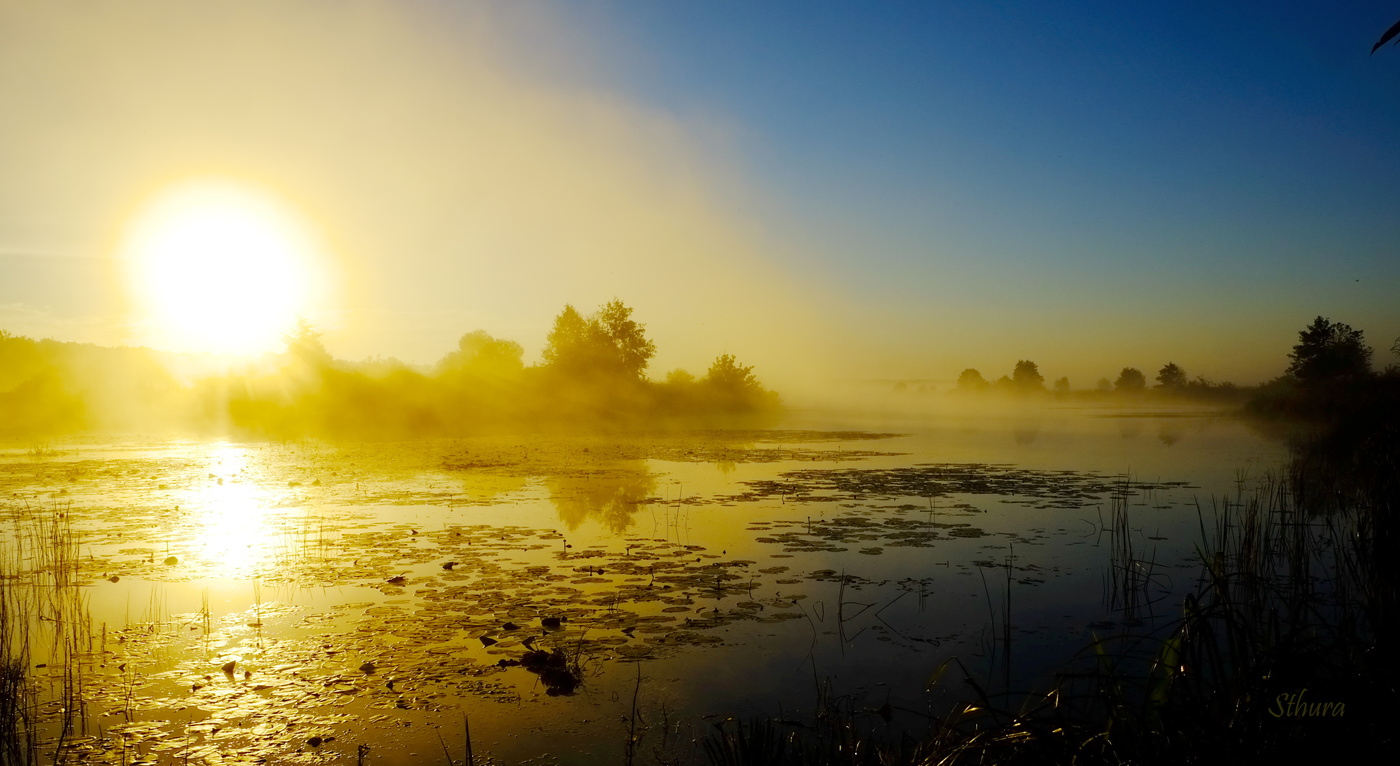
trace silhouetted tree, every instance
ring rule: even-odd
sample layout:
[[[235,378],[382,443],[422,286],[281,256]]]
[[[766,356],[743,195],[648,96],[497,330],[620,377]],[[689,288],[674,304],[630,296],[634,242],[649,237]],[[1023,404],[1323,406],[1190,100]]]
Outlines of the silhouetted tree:
[[[585,320],[570,304],[557,316],[553,328],[547,337],[547,344],[543,354],[546,367],[570,377],[639,379],[655,350],[654,344],[644,336],[644,326],[630,319],[632,311],[619,300],[614,299]]]
[[[1144,374],[1138,369],[1129,367],[1123,369],[1114,384],[1115,389],[1120,392],[1125,392],[1130,393],[1144,390],[1146,386],[1146,380]]]
[[[746,366],[738,364],[732,355],[725,354],[718,357],[708,370],[704,382],[719,389],[732,392],[750,392],[762,388],[752,374],[752,366]]]
[[[288,354],[299,360],[312,363],[324,363],[330,361],[330,355],[325,348],[321,339],[323,334],[315,328],[313,324],[303,317],[299,317],[294,326],[283,338]]]
[[[439,363],[440,369],[445,372],[465,371],[486,374],[518,371],[523,368],[523,350],[519,343],[509,340],[495,338],[481,329],[462,335],[458,343],[458,350],[450,353]]]
[[[1174,363],[1169,362],[1159,370],[1156,379],[1158,383],[1158,387],[1170,390],[1179,390],[1184,388],[1187,383],[1187,377],[1185,371],[1179,366]]]
[[[1044,389],[1044,379],[1038,371],[1037,365],[1033,362],[1026,360],[1019,360],[1015,366],[1012,378],[1018,390],[1023,391],[1038,391]]]
[[[969,368],[962,371],[957,380],[957,390],[967,392],[978,392],[985,391],[990,385],[976,369]]]
[[[572,305],[566,305],[556,318],[553,327],[547,337],[543,357],[546,366],[554,369],[569,371],[586,368],[591,361],[589,357],[591,349],[589,324]]]
[[[752,367],[737,363],[733,355],[725,354],[717,357],[698,386],[702,391],[702,397],[714,414],[738,415],[763,412],[775,412],[779,406],[778,394],[765,390],[752,373]]]
[[[615,299],[604,306],[593,318],[603,332],[603,336],[620,372],[629,377],[640,378],[656,350],[654,343],[645,337],[644,326],[630,319],[632,309],[625,306],[620,300]]]
[[[691,373],[681,368],[676,368],[667,373],[665,380],[666,385],[679,386],[688,386],[693,385],[696,381],[695,376]]]
[[[1070,383],[1067,377],[1061,377],[1054,382],[1054,389],[1056,393],[1068,393],[1070,390]]]
[[[1285,373],[1307,387],[1329,381],[1364,377],[1370,374],[1372,349],[1364,345],[1362,332],[1342,323],[1333,323],[1319,315],[1312,324],[1299,333],[1299,342],[1290,354],[1291,362]]]

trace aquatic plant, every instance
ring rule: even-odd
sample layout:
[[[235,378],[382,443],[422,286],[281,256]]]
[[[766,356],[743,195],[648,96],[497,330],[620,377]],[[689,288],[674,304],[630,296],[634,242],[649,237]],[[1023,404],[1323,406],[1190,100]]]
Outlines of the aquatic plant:
[[[34,507],[25,502],[7,509],[10,525],[4,545],[0,545],[0,765],[37,763],[45,752],[54,764],[65,761],[65,747],[87,722],[87,694],[84,664],[90,657],[91,631],[86,602],[78,583],[78,538],[71,525],[66,502]]]
[[[35,689],[28,672],[30,665],[28,616],[33,608],[28,595],[17,586],[19,565],[11,547],[0,545],[0,763],[4,766],[25,766],[37,762],[37,744],[33,718]]]

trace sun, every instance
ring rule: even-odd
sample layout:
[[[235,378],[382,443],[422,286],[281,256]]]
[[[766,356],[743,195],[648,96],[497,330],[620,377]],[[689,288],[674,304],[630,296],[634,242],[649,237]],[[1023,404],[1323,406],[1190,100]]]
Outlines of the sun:
[[[165,348],[235,354],[254,354],[278,349],[283,335],[311,308],[317,247],[297,215],[270,193],[255,186],[222,179],[181,182],[161,192],[139,211],[128,231],[124,248],[132,294],[146,322],[146,341]]]

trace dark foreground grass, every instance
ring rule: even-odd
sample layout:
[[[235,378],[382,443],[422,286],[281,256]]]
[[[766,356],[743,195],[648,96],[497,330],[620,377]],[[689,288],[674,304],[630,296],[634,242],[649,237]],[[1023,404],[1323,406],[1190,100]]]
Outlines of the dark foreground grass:
[[[21,597],[10,583],[15,567],[10,564],[8,550],[0,550],[0,766],[16,766],[32,763],[34,759],[33,705],[32,690],[28,675],[29,659],[27,621],[27,604],[21,603]]]
[[[1366,454],[1316,441],[1299,446],[1287,474],[1200,514],[1201,580],[1166,631],[1099,637],[1059,672],[1052,689],[1026,697],[1015,710],[994,703],[969,674],[962,673],[972,700],[931,725],[923,737],[879,742],[851,711],[827,710],[800,731],[771,720],[729,721],[715,729],[703,746],[708,762],[722,766],[757,764],[1142,764],[1304,762],[1341,755],[1364,761],[1394,748],[1397,738],[1392,712],[1400,709],[1395,650],[1398,561],[1396,519],[1397,443],[1370,441]],[[1117,560],[1110,570],[1115,593],[1132,593],[1139,569]]]
[[[77,537],[70,525],[67,505],[33,507],[23,503],[7,508],[0,525],[0,766],[29,766],[43,762],[60,763],[65,761],[64,747],[87,722],[84,668],[90,666],[92,637],[86,599],[78,580],[79,547]],[[35,668],[57,668],[43,678],[35,676]]]

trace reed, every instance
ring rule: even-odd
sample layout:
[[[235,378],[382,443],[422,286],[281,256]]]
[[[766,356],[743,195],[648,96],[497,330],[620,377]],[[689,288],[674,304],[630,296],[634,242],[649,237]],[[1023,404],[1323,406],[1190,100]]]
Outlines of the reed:
[[[9,523],[5,544],[0,546],[0,677],[0,765],[38,763],[42,754],[55,764],[67,761],[68,746],[88,731],[88,670],[95,657],[90,616],[79,578],[80,537],[71,524],[69,504],[55,502],[43,507],[21,503],[6,509]],[[33,673],[35,668],[44,668],[43,675]]]
[[[20,584],[20,562],[13,546],[0,543],[0,763],[4,766],[30,766],[38,761],[38,744],[35,726],[36,694],[35,683],[28,672],[32,666],[28,615],[33,612],[32,594]]]

